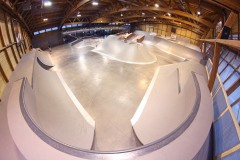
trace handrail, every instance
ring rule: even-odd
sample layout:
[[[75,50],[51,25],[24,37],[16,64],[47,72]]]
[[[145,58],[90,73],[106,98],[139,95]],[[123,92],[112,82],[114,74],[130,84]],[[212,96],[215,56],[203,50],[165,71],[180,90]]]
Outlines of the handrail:
[[[9,44],[4,47],[0,49],[0,52],[2,52],[12,46],[17,44],[17,42],[13,42],[12,44]]]
[[[200,41],[204,42],[213,43],[217,43],[231,47],[235,48],[236,49],[240,50],[240,40],[233,40],[219,39],[200,39]]]
[[[23,98],[25,90],[25,87],[27,79],[25,77],[23,80],[20,92],[20,108],[23,116],[28,125],[36,135],[48,144],[58,150],[76,157],[86,158],[107,159],[105,160],[112,159],[127,159],[125,158],[131,159],[135,158],[138,156],[144,155],[151,152],[155,151],[165,146],[170,143],[182,134],[191,124],[195,118],[198,112],[200,106],[201,100],[201,95],[200,86],[195,73],[193,71],[192,74],[194,81],[196,89],[196,97],[192,111],[182,124],[177,128],[169,134],[160,139],[145,145],[135,148],[123,150],[111,151],[99,151],[83,149],[65,144],[57,140],[56,140],[50,136],[45,132],[34,122],[25,105],[24,98]]]

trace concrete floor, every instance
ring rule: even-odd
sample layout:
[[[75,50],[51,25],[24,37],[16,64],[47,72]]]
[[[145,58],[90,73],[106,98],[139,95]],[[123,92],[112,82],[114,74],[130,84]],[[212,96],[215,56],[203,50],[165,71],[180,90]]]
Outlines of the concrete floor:
[[[134,132],[130,121],[142,99],[155,71],[159,65],[164,65],[178,62],[178,60],[161,53],[161,51],[156,52],[157,47],[149,46],[148,47],[157,58],[157,62],[147,65],[129,64],[110,59],[92,51],[93,47],[87,47],[79,48],[68,45],[64,45],[53,48],[51,56],[55,65],[54,69],[60,71],[64,79],[81,104],[96,122],[95,135],[94,142],[92,148],[93,150],[110,151],[134,148],[142,145],[137,138]]]

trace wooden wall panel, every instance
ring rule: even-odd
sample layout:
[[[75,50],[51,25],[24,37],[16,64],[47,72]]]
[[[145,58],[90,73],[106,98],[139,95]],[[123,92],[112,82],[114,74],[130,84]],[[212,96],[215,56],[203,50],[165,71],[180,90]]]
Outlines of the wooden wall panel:
[[[0,26],[2,31],[2,34],[4,38],[4,42],[6,45],[10,44],[10,43],[7,37],[6,27],[4,22],[0,22]]]
[[[9,79],[10,75],[11,75],[12,71],[8,63],[7,58],[4,53],[1,52],[0,57],[0,63],[2,66],[3,70],[5,73],[8,79]]]
[[[176,33],[178,35],[182,34],[181,33],[181,28],[177,28]]]
[[[1,48],[0,57],[0,102],[1,100],[1,96],[8,81],[18,62],[20,61],[22,54],[20,54],[20,49],[23,53],[24,51],[23,45],[18,46],[16,43],[16,38],[13,27],[12,21],[12,17],[11,17],[6,13],[4,13],[0,8],[0,50]],[[21,40],[25,40],[26,44],[26,50],[28,51],[30,48],[31,43],[30,38],[27,33],[23,30],[21,30],[21,26],[19,24],[18,28],[21,32]]]
[[[158,29],[158,33],[156,34],[161,35],[161,31],[162,30]]]
[[[160,23],[158,28],[161,30],[162,30],[162,26],[164,25],[161,24]]]
[[[11,49],[12,48],[10,48],[6,49],[6,50],[9,56],[11,63],[13,66],[14,69],[17,63],[15,61],[13,53]]]
[[[1,96],[6,85],[6,82],[2,74],[0,74],[0,96]]]
[[[18,62],[19,62],[21,58],[18,53],[17,46],[15,45],[14,44],[13,48],[16,54],[16,55]]]
[[[160,24],[145,24],[145,29],[140,26],[142,25],[139,25],[142,30],[149,32],[153,32],[157,33],[157,35],[161,36],[165,36],[170,37],[171,35],[172,28],[176,28],[176,32],[175,34],[181,37],[186,37],[191,39],[190,43],[197,45],[199,44],[200,35],[198,35],[195,33],[189,30],[174,26],[170,25],[163,24],[159,23]]]
[[[15,42],[12,31],[11,21],[10,17],[7,17],[8,22],[7,26],[8,25],[9,32],[10,36],[10,40],[11,42]]]
[[[188,30],[186,32],[186,36],[187,38],[191,38],[191,34],[192,32]]]
[[[149,32],[149,25],[146,25],[146,30],[145,31]]]
[[[162,28],[162,30],[166,31],[167,27],[167,25],[163,25]]]
[[[196,34],[194,33],[192,33],[191,37],[192,39],[196,39]]]
[[[170,33],[171,33],[172,26],[168,25],[167,28],[167,32]]]

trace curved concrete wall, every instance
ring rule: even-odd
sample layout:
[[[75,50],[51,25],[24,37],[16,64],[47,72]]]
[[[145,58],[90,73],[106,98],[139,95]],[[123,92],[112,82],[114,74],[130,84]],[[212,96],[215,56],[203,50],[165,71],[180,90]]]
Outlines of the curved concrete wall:
[[[9,129],[15,144],[24,157],[19,159],[39,160],[46,159],[70,160],[85,159],[136,159],[140,160],[147,159],[145,160],[172,159],[192,159],[204,148],[208,146],[204,143],[208,135],[212,120],[212,103],[205,80],[199,75],[195,74],[201,90],[201,99],[198,111],[195,118],[185,131],[176,138],[167,144],[158,143],[151,143],[134,149],[119,151],[99,152],[86,149],[79,149],[66,145],[62,142],[57,141],[57,139],[50,139],[54,133],[46,139],[42,138],[42,135],[36,135],[41,131],[37,130],[34,134],[34,129],[31,129],[22,115],[19,102],[19,95],[21,88],[21,82],[16,82],[13,87],[8,106],[8,113]],[[57,93],[54,100],[52,97],[53,90],[61,92],[59,96],[63,97],[62,88],[65,88],[66,97],[70,95],[62,82],[60,82],[61,86],[59,90],[58,84],[53,84],[57,81],[61,80],[60,76],[56,73],[44,69],[35,61],[38,67],[37,70],[34,64],[34,75],[36,70],[40,71],[39,72],[33,80],[33,91],[29,85],[26,85],[26,93],[25,102],[33,106],[36,104],[36,109],[31,108],[29,111],[43,129],[50,129],[46,121],[38,121],[39,117],[49,116],[53,115],[53,117],[48,117],[53,123],[55,118],[66,125],[63,118],[59,118],[64,109],[58,105],[54,105],[53,108],[48,106],[43,106],[54,102],[59,103],[63,100],[56,98]],[[172,80],[175,81],[178,79],[179,83],[173,88],[177,95],[185,90],[187,88],[179,88],[179,85],[183,86],[187,85],[186,78],[175,78]],[[69,109],[74,112],[83,115],[72,98],[70,98],[71,103],[75,104],[75,109]],[[42,94],[34,99],[31,95],[33,94]],[[38,104],[41,98],[46,101]],[[92,124],[89,120],[85,118],[88,124]],[[180,66],[179,74],[183,73]],[[65,131],[63,128],[60,128],[61,133]],[[181,68],[189,68],[189,65],[187,65]],[[46,112],[48,115],[43,114],[46,110],[51,113]],[[52,77],[48,80],[43,77]],[[62,116],[70,116],[63,113]],[[57,126],[62,123],[57,122]],[[15,99],[12,95],[16,94]],[[175,77],[179,77],[174,73]],[[58,135],[58,139],[62,135]],[[167,69],[165,74],[168,74]],[[189,101],[190,105],[193,102]],[[62,110],[59,113],[58,109]],[[175,70],[173,72],[179,73]]]
[[[39,65],[39,61],[35,61],[34,65],[33,80],[33,90],[36,100],[36,106],[30,106],[35,108],[35,112],[37,112],[38,120],[36,121],[43,130],[50,136],[58,141],[77,148],[87,149],[91,149],[92,144],[94,135],[94,130],[95,124],[92,119],[92,123],[89,123],[75,105],[65,89],[56,73],[44,69]]]
[[[137,111],[131,121],[132,121],[133,127],[136,134],[139,139],[143,144],[147,144],[155,141],[165,137],[176,129],[185,122],[192,112],[198,95],[196,94],[200,91],[196,91],[195,83],[193,75],[189,76],[187,82],[179,94],[179,81],[178,72],[177,68],[171,67],[165,67],[156,71],[157,77],[154,77],[141,103],[139,108],[144,107],[141,113],[140,117],[137,109]],[[138,117],[137,121],[135,116],[139,116]]]

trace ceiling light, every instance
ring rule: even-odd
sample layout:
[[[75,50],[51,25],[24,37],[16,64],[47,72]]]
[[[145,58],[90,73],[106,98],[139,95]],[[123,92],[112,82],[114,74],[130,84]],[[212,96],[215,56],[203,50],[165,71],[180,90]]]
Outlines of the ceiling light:
[[[97,6],[99,3],[95,1],[94,2],[93,0],[92,5]]]
[[[201,15],[201,12],[199,11],[197,11],[197,15]]]
[[[170,16],[171,16],[171,13],[168,12],[167,15]]]
[[[77,14],[77,17],[81,17],[81,15],[79,11]]]
[[[49,20],[47,19],[49,18],[44,18],[43,20],[44,22]]]
[[[44,4],[44,6],[48,7],[52,5],[52,2],[50,1],[45,1]]]
[[[121,12],[121,17],[123,17],[123,14]]]
[[[155,4],[155,8],[156,6],[158,9],[159,5],[160,4]]]
[[[144,21],[146,20],[145,18]]]
[[[142,13],[143,17],[145,14],[143,11]]]
[[[156,17],[152,17],[155,19],[156,19]]]

